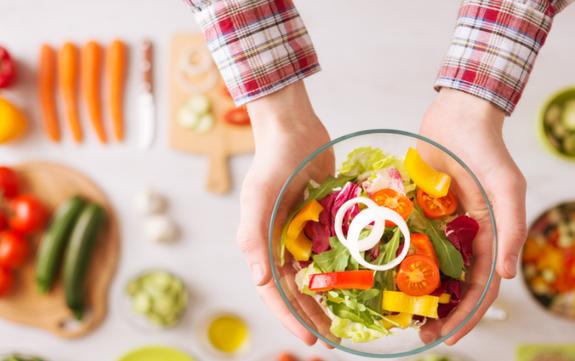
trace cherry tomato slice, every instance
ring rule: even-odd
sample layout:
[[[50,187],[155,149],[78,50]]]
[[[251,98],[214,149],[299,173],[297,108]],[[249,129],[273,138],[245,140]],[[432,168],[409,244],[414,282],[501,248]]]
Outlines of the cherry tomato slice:
[[[0,268],[0,296],[3,296],[9,293],[12,287],[13,281],[13,276],[11,271],[9,268],[1,267]]]
[[[46,210],[40,201],[32,195],[20,195],[10,200],[10,208],[11,212],[9,221],[11,229],[19,232],[23,234],[29,234],[41,230],[47,218]]]
[[[421,207],[426,217],[433,219],[441,218],[452,214],[456,211],[458,203],[457,199],[454,193],[450,190],[445,197],[438,198],[434,198],[429,195],[422,190],[418,188],[416,197],[418,205]]]
[[[430,257],[419,255],[413,255],[405,258],[403,262],[400,264],[396,279],[397,287],[403,292],[412,296],[422,296],[431,294],[440,284],[440,273],[438,267]]]
[[[242,106],[237,108],[232,109],[225,114],[224,118],[227,123],[233,125],[242,126],[249,125],[251,121],[248,113],[246,107]]]
[[[390,209],[396,212],[401,215],[403,219],[407,220],[413,210],[413,205],[410,199],[404,195],[390,188],[386,188],[376,192],[371,195],[371,199],[379,205]],[[386,221],[386,226],[390,226],[394,224],[389,221]]]
[[[0,267],[4,267],[14,269],[22,266],[25,262],[28,256],[30,248],[27,240],[14,231],[5,231],[0,233]]]
[[[426,256],[433,260],[435,264],[439,264],[438,263],[437,255],[429,238],[426,234],[418,233],[412,233],[410,239],[411,237],[411,246],[412,254]]]

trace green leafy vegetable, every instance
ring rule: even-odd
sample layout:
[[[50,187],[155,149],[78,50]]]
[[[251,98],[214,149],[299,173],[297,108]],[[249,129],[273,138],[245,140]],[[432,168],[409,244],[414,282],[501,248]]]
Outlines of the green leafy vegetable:
[[[354,322],[350,320],[334,316],[331,324],[330,331],[333,335],[340,338],[349,339],[353,342],[360,343],[368,342],[377,339],[382,338],[390,333],[385,329],[376,329],[365,326],[362,322]]]
[[[306,295],[315,296],[315,292],[309,290],[310,277],[314,274],[321,273],[321,271],[315,266],[313,262],[312,263],[298,271],[296,275],[294,280],[297,286],[299,291],[303,294],[308,294]]]
[[[383,151],[379,148],[367,147],[360,147],[350,152],[345,160],[342,164],[339,173],[344,175],[356,177],[368,171],[382,168],[382,162],[386,157]]]
[[[347,267],[350,259],[350,254],[346,247],[335,237],[331,237],[329,240],[331,246],[331,250],[323,252],[320,254],[313,256],[313,260],[316,266],[324,272],[340,272],[345,271]]]
[[[322,199],[332,192],[336,188],[342,187],[346,183],[354,177],[344,176],[341,175],[336,177],[331,176],[318,186],[310,189],[308,187],[309,193],[307,198],[297,207],[291,213],[284,224],[281,235],[280,254],[280,264],[282,267],[285,263],[285,242],[287,234],[287,230],[292,220],[298,212],[313,200],[318,200]]]
[[[419,231],[428,234],[438,258],[440,270],[444,274],[455,279],[461,279],[464,272],[464,264],[462,255],[460,253],[450,241],[446,238],[444,234],[435,223],[426,218],[423,214],[420,208],[416,206],[412,214],[413,226],[418,228]]]

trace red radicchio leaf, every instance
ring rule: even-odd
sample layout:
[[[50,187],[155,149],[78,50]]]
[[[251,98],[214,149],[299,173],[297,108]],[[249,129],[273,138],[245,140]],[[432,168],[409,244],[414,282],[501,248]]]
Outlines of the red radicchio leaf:
[[[446,229],[446,236],[462,255],[465,266],[470,266],[473,254],[473,242],[479,230],[479,225],[477,221],[472,218],[462,214],[447,224]]]
[[[323,210],[320,214],[319,218],[319,222],[308,222],[304,229],[305,234],[312,242],[312,251],[317,254],[321,253],[330,249],[329,237],[332,235],[330,230],[332,222],[331,215],[331,209],[335,200],[337,193],[331,193],[318,202],[323,206]]]
[[[331,209],[330,231],[332,236],[335,236],[334,220],[337,212],[342,205],[347,201],[360,195],[361,189],[358,185],[352,182],[347,182],[341,190],[337,194]],[[347,212],[343,220],[342,229],[345,235],[347,233],[349,224],[353,218],[359,213],[359,206],[355,205]]]
[[[447,304],[439,304],[438,309],[438,314],[439,318],[444,318],[460,303],[462,294],[462,285],[461,281],[445,277],[442,281],[440,286],[431,294],[439,297],[442,293],[447,293],[451,295],[450,302]]]

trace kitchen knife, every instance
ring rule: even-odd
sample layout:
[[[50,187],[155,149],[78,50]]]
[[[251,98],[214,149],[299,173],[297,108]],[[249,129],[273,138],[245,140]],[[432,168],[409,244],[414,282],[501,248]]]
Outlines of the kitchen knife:
[[[140,128],[140,146],[145,149],[149,149],[153,144],[155,136],[156,127],[155,112],[155,105],[153,93],[153,48],[150,40],[145,40],[142,42],[141,55],[142,88],[139,96],[138,105]]]

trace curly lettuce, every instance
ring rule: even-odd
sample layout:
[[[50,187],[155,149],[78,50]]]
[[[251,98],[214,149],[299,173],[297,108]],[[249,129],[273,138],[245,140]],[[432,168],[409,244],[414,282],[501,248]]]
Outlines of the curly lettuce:
[[[352,321],[335,316],[333,316],[332,323],[330,327],[330,332],[337,337],[344,339],[349,339],[353,342],[358,343],[364,343],[384,337],[389,333],[385,328],[377,329],[371,328],[366,326],[362,323]]]

